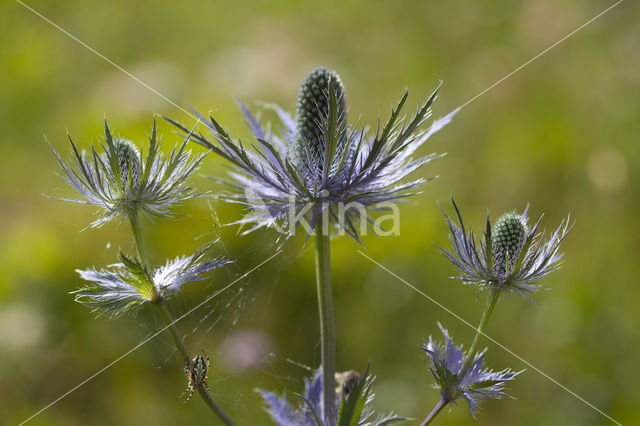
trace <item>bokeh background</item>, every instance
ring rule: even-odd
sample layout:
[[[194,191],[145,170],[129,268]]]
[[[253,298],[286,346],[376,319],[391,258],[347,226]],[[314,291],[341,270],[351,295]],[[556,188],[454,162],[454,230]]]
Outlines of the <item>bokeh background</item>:
[[[481,227],[487,210],[493,216],[531,204],[532,216],[545,215],[544,224],[552,229],[570,212],[577,224],[563,245],[566,256],[562,269],[545,279],[535,304],[517,298],[500,303],[489,326],[489,334],[623,424],[639,424],[640,276],[639,174],[640,154],[640,6],[629,0],[469,105],[422,149],[449,154],[418,173],[425,177],[441,175],[402,208],[400,236],[363,238],[365,252],[472,323],[478,322],[485,297],[449,278],[453,271],[433,244],[447,244],[447,232],[437,201],[450,211],[453,194],[470,226]],[[233,96],[255,108],[255,100],[273,101],[292,111],[299,83],[310,69],[321,63],[337,70],[345,83],[351,114],[375,125],[408,86],[410,109],[425,98],[440,80],[445,81],[434,109],[435,117],[448,113],[611,4],[604,1],[409,1],[273,2],[163,1],[33,1],[28,4],[176,103],[210,111],[237,136],[248,136]],[[142,144],[156,112],[190,123],[189,117],[16,2],[4,1],[0,6],[0,148],[0,424],[18,424],[137,344],[161,324],[147,311],[113,320],[97,317],[67,294],[81,284],[74,269],[111,264],[120,248],[130,251],[133,242],[126,225],[83,230],[93,218],[93,209],[45,197],[73,197],[73,191],[55,175],[59,168],[42,135],[68,159],[67,130],[82,147],[100,140],[105,116],[118,134]],[[286,243],[283,254],[179,322],[191,352],[204,349],[213,359],[210,386],[216,399],[239,424],[271,424],[254,389],[301,392],[308,367],[320,363],[314,280],[313,246],[299,237]],[[338,368],[363,370],[369,361],[376,375],[376,408],[422,419],[439,399],[417,345],[430,334],[439,336],[438,321],[448,328],[458,343],[470,344],[473,331],[357,253],[360,246],[346,237],[333,243],[334,290],[338,330]],[[169,338],[163,334],[129,355],[31,421],[39,425],[209,424],[212,415],[196,396],[186,405],[177,398],[187,385]],[[276,251],[276,235],[266,230],[239,237],[235,226],[220,226],[240,218],[242,209],[201,198],[184,203],[177,219],[144,224],[154,264],[187,253],[219,235],[224,243],[215,248],[238,262],[189,288],[169,305],[177,317]],[[440,416],[437,425],[589,425],[612,424],[601,415],[530,368],[509,386],[513,400],[489,401],[474,422],[463,404]],[[210,155],[192,184],[203,192],[221,189],[204,177],[227,172],[223,164]],[[490,344],[486,363],[493,368],[526,368],[519,360]],[[166,147],[179,141],[168,124],[160,123]]]

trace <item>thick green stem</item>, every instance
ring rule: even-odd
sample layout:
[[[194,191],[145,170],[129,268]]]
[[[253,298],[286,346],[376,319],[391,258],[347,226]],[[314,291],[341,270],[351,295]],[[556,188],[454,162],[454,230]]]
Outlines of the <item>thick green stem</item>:
[[[315,227],[316,233],[316,267],[317,291],[320,321],[321,343],[321,353],[324,406],[324,420],[326,425],[336,425],[335,394],[334,385],[335,379],[335,327],[332,292],[330,254],[330,237],[327,232],[323,232],[322,220],[318,220]]]
[[[157,295],[158,297],[153,300],[152,304],[162,319],[173,340],[176,347],[186,365],[190,365],[191,359],[181,336],[176,326],[164,304],[161,295]],[[149,262],[144,247],[141,230],[137,214],[134,213],[129,215],[129,219],[136,243],[136,250],[139,260],[148,272],[150,272]],[[206,388],[200,383],[196,389],[203,400],[225,425],[230,426],[236,426],[215,402],[211,397]]]
[[[437,405],[436,405],[430,413],[425,419],[422,423],[421,426],[425,426],[430,424],[435,418],[445,407],[448,403],[444,398],[441,398]]]
[[[488,300],[480,322],[477,329],[473,342],[458,376],[460,378],[464,377],[474,359],[480,338],[485,332],[489,319],[495,307],[500,295],[500,289],[492,290]]]

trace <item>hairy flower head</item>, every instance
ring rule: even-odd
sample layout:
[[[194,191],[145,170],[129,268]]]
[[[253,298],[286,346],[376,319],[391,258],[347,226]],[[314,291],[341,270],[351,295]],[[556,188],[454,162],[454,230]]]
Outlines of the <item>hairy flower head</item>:
[[[513,291],[526,298],[525,293],[533,292],[539,288],[537,281],[544,276],[558,269],[563,255],[558,253],[561,243],[572,227],[568,216],[545,242],[545,231],[539,231],[542,216],[531,228],[527,224],[527,210],[521,215],[514,212],[507,213],[500,217],[493,226],[488,216],[483,237],[478,244],[474,232],[466,230],[458,206],[453,202],[458,222],[457,224],[444,213],[450,233],[449,237],[452,247],[448,250],[440,248],[445,257],[457,268],[461,275],[454,277],[467,284],[476,285],[484,288]]]
[[[465,357],[462,346],[456,347],[446,330],[438,323],[440,329],[444,336],[444,344],[436,343],[429,335],[429,340],[421,347],[428,356],[428,366],[436,382],[434,387],[439,389],[441,396],[445,402],[451,403],[463,398],[468,404],[473,416],[483,400],[491,398],[501,398],[508,395],[503,392],[504,383],[513,379],[523,371],[515,372],[509,369],[496,372],[482,368],[486,349],[480,353],[476,354],[469,368],[460,376]]]
[[[176,204],[194,196],[191,188],[187,186],[186,181],[197,168],[203,156],[193,156],[186,148],[189,137],[169,153],[162,153],[154,119],[153,127],[146,155],[141,155],[139,149],[129,140],[114,137],[105,120],[105,140],[100,145],[98,151],[94,145],[88,155],[85,151],[80,152],[69,135],[73,156],[68,164],[51,148],[59,162],[63,172],[62,178],[75,188],[81,195],[81,199],[66,199],[73,202],[94,205],[99,208],[100,217],[91,224],[92,227],[99,227],[112,220],[121,220],[125,217],[137,217],[138,213],[154,216],[168,217]]]
[[[226,201],[239,203],[248,207],[248,214],[237,223],[250,226],[245,233],[261,227],[277,228],[289,237],[301,224],[309,235],[319,220],[332,224],[336,229],[357,239],[371,221],[362,215],[365,211],[390,209],[388,203],[413,194],[412,190],[428,180],[419,178],[408,182],[404,179],[420,167],[439,157],[434,154],[413,158],[413,154],[434,133],[450,122],[456,111],[424,128],[423,124],[430,117],[432,104],[436,98],[438,89],[424,102],[410,118],[401,114],[408,95],[406,91],[392,111],[387,121],[372,132],[365,125],[348,123],[345,90],[340,78],[335,71],[322,67],[314,70],[304,79],[299,92],[295,118],[273,104],[266,107],[276,112],[280,122],[275,125],[261,123],[244,105],[240,104],[255,139],[255,144],[247,144],[235,139],[211,116],[209,121],[200,115],[200,120],[207,125],[211,135],[193,134],[192,139],[225,159],[234,167],[230,181],[224,182],[234,189],[220,198]],[[166,118],[186,134],[189,130],[179,122]]]

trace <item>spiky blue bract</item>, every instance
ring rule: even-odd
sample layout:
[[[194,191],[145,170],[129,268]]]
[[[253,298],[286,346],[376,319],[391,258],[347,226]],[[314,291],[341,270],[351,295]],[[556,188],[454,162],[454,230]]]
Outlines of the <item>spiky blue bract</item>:
[[[324,426],[324,421],[322,417],[323,398],[322,377],[321,370],[317,369],[311,379],[305,379],[305,389],[304,394],[295,394],[300,401],[295,407],[290,404],[285,395],[279,397],[274,393],[263,390],[257,390],[262,396],[267,405],[266,410],[271,416],[273,421],[280,426]],[[336,398],[337,403],[336,408],[338,415],[337,426],[355,426],[359,425],[382,426],[409,419],[392,414],[375,416],[372,405],[375,396],[371,388],[376,376],[369,375],[368,368],[358,382],[354,384],[347,396],[343,395],[340,399]]]
[[[542,215],[532,227],[527,226],[527,210],[521,215],[514,213],[508,213],[501,218],[494,229],[487,214],[486,228],[479,243],[472,230],[467,232],[458,206],[453,200],[453,205],[457,218],[457,223],[450,219],[443,211],[450,233],[451,249],[440,248],[445,257],[458,269],[460,275],[453,277],[468,284],[490,289],[513,291],[527,299],[526,295],[539,289],[538,280],[559,268],[563,254],[558,253],[561,243],[573,226],[569,217],[562,221],[556,230],[545,241],[545,231],[539,231]]]
[[[61,177],[77,190],[81,194],[81,199],[64,199],[73,202],[98,206],[100,217],[91,223],[91,227],[99,227],[112,220],[121,220],[126,217],[137,217],[138,212],[152,216],[170,217],[175,205],[195,195],[187,184],[187,180],[197,168],[204,155],[193,155],[186,148],[188,137],[178,146],[166,153],[162,153],[155,120],[154,121],[146,154],[141,156],[139,150],[131,141],[113,136],[105,120],[105,140],[97,147],[92,145],[90,154],[79,150],[69,135],[73,156],[69,163],[64,162],[55,150],[51,148],[61,166],[63,173]]]
[[[74,291],[76,301],[92,308],[99,313],[117,316],[134,309],[147,302],[155,302],[178,293],[184,284],[201,280],[205,278],[203,273],[231,262],[220,257],[209,259],[205,259],[205,253],[214,243],[201,249],[191,256],[179,257],[152,272],[147,271],[139,260],[129,258],[121,252],[119,256],[120,263],[113,265],[108,269],[98,270],[93,269],[77,270],[81,278],[92,284]]]
[[[435,154],[413,157],[417,150],[436,132],[450,122],[456,111],[424,128],[424,124],[431,115],[431,107],[436,98],[439,86],[427,100],[420,105],[412,118],[401,114],[408,96],[406,91],[385,122],[372,134],[368,127],[357,122],[349,126],[342,83],[336,73],[325,68],[320,68],[313,71],[303,83],[295,119],[277,106],[268,106],[276,112],[280,122],[275,125],[261,123],[241,102],[240,105],[255,139],[252,145],[235,139],[212,117],[208,120],[199,115],[201,121],[207,125],[210,135],[194,134],[192,139],[222,157],[232,165],[231,180],[224,182],[232,188],[231,192],[221,197],[224,201],[240,203],[248,207],[249,213],[237,223],[248,226],[247,233],[264,226],[279,229],[288,236],[294,233],[304,217],[309,225],[305,230],[310,233],[315,223],[324,214],[339,231],[358,239],[363,223],[366,227],[371,219],[363,218],[362,211],[389,209],[383,204],[412,195],[417,187],[430,179],[405,180],[410,174],[440,156]],[[166,118],[186,134],[189,130],[179,122]]]
[[[483,368],[484,357],[486,350],[476,354],[470,366],[461,378],[459,377],[465,356],[461,346],[456,347],[446,330],[438,323],[440,329],[444,336],[443,344],[435,343],[430,335],[428,341],[421,347],[427,355],[429,368],[436,382],[434,387],[438,389],[444,401],[448,403],[453,403],[462,398],[467,402],[473,416],[482,401],[491,398],[501,398],[508,395],[503,392],[504,383],[513,379],[523,371],[515,372],[509,369],[496,372]]]

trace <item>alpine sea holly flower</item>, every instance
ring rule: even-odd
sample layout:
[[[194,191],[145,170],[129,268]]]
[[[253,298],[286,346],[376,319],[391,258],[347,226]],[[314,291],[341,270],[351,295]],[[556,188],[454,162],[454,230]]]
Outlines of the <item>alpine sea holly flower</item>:
[[[98,153],[92,145],[90,153],[80,152],[73,140],[69,137],[73,153],[72,163],[66,164],[51,147],[64,172],[61,177],[71,185],[81,194],[82,198],[66,200],[78,203],[96,205],[100,211],[100,217],[91,224],[92,227],[99,227],[112,220],[137,218],[139,212],[153,216],[171,216],[171,209],[178,203],[194,196],[192,189],[186,185],[186,181],[196,169],[204,156],[192,156],[190,151],[186,150],[188,135],[181,145],[168,153],[161,154],[155,119],[146,155],[141,156],[137,147],[130,141],[120,138],[114,138],[105,120],[105,142],[100,144],[102,152]]]
[[[340,232],[344,232],[357,239],[373,221],[365,217],[368,209],[389,210],[388,202],[411,195],[413,190],[428,179],[419,178],[406,182],[405,178],[420,167],[440,156],[433,154],[414,158],[415,151],[433,134],[449,123],[456,111],[441,119],[435,121],[426,129],[421,128],[431,114],[431,107],[436,97],[438,89],[420,106],[411,119],[400,115],[409,93],[404,93],[385,124],[371,134],[368,127],[358,124],[348,125],[345,92],[340,78],[334,71],[321,67],[312,71],[303,82],[299,92],[295,118],[276,106],[272,106],[280,120],[274,132],[270,124],[264,125],[240,102],[240,106],[256,141],[249,150],[240,140],[235,141],[212,116],[209,120],[199,116],[211,132],[211,138],[200,133],[192,135],[192,139],[229,161],[235,170],[231,174],[232,181],[226,183],[234,189],[223,200],[245,204],[251,211],[237,223],[250,226],[246,233],[261,227],[274,227],[291,236],[301,224],[310,235],[316,223],[321,220],[326,232],[331,221]],[[167,119],[187,134],[189,130],[178,122]]]
[[[108,269],[98,270],[93,269],[77,270],[81,278],[92,283],[87,286],[74,291],[76,301],[91,307],[98,312],[117,316],[134,309],[147,302],[157,303],[179,292],[184,284],[205,279],[203,273],[231,262],[220,257],[209,259],[205,259],[205,253],[215,242],[201,249],[191,256],[179,257],[156,269],[151,274],[139,260],[129,258],[121,252],[119,256],[120,263],[113,265]]]
[[[411,191],[426,180],[421,179],[405,182],[406,177],[421,166],[438,157],[433,154],[416,158],[411,157],[427,139],[450,121],[455,112],[432,123],[428,129],[420,129],[431,114],[431,106],[436,97],[438,89],[419,107],[413,118],[401,117],[401,112],[408,95],[406,91],[384,126],[379,126],[374,134],[369,134],[368,127],[348,124],[344,88],[338,74],[322,67],[311,72],[300,87],[295,119],[278,107],[273,107],[280,119],[282,128],[274,132],[270,125],[262,126],[259,120],[240,104],[256,141],[249,150],[240,140],[235,141],[217,121],[199,116],[211,132],[210,138],[201,133],[192,135],[193,140],[226,159],[233,167],[229,184],[233,191],[221,199],[244,204],[249,208],[249,213],[237,223],[249,225],[249,232],[261,227],[279,228],[287,237],[294,234],[298,226],[304,226],[308,237],[315,230],[316,244],[316,275],[321,341],[321,362],[323,381],[327,384],[335,378],[335,322],[333,310],[330,258],[331,225],[357,239],[372,221],[366,215],[368,209],[396,209],[391,201],[411,195]],[[329,424],[335,424],[338,418],[333,388],[323,388],[323,419]],[[186,134],[189,130],[179,123],[166,118]]]
[[[441,409],[449,403],[453,403],[462,398],[467,402],[473,416],[482,401],[491,398],[501,398],[507,396],[503,391],[504,383],[513,379],[523,371],[515,372],[509,369],[496,372],[483,368],[485,350],[474,355],[474,359],[467,370],[462,372],[465,356],[461,346],[455,346],[447,331],[438,322],[438,325],[444,336],[444,344],[435,343],[430,335],[428,341],[421,348],[427,353],[429,368],[436,381],[435,388],[439,389],[441,396],[441,403],[436,407]]]
[[[451,250],[440,249],[444,255],[459,271],[460,275],[452,278],[461,280],[466,284],[476,285],[484,289],[513,291],[526,298],[526,294],[540,289],[537,280],[558,269],[563,255],[558,253],[560,245],[572,227],[569,216],[562,222],[549,239],[545,241],[545,231],[539,231],[542,215],[532,227],[527,226],[527,208],[522,215],[512,212],[505,214],[498,219],[493,227],[488,215],[483,237],[478,244],[473,232],[465,229],[460,211],[454,200],[453,204],[458,220],[458,225],[443,212],[450,231]]]
[[[322,426],[326,424],[322,415],[323,397],[322,371],[319,369],[314,372],[313,378],[304,380],[305,386],[304,395],[296,394],[301,401],[296,408],[290,405],[285,395],[279,397],[274,393],[263,390],[258,390],[267,405],[266,410],[278,426]],[[369,374],[368,369],[362,376],[349,374],[350,379],[357,376],[357,380],[350,380],[346,384],[349,389],[338,388],[340,398],[336,400],[336,409],[339,415],[336,425],[361,425],[382,426],[409,419],[392,414],[374,416],[374,411],[372,406],[375,395],[371,388],[376,377]]]

